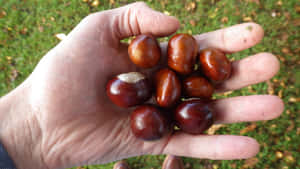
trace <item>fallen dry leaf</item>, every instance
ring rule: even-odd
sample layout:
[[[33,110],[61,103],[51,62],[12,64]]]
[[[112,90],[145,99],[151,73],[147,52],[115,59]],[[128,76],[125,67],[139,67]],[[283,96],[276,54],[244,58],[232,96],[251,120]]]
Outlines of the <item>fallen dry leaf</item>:
[[[60,40],[64,40],[67,36],[63,33],[57,33],[59,34],[55,34],[55,37]]]
[[[278,95],[281,99],[283,96],[283,89],[281,89],[280,91],[279,89]]]
[[[290,52],[289,48],[285,47],[284,48],[283,47],[281,51],[285,54],[289,54]]]
[[[277,159],[279,159],[283,158],[283,153],[280,151],[276,151],[276,153],[275,154]]]
[[[100,5],[100,1],[98,0],[94,0],[91,4],[92,7],[96,7]]]
[[[196,24],[195,20],[190,20],[189,23],[193,26],[197,25]]]
[[[243,20],[244,22],[248,22],[253,21],[251,17],[244,17]]]
[[[257,126],[255,123],[253,123],[249,125],[240,131],[240,133],[241,135],[254,130]]]
[[[296,103],[296,102],[300,102],[300,98],[290,97],[289,100],[289,102]]]
[[[279,0],[279,2],[278,0],[276,4],[279,6],[283,6],[281,5],[283,4],[281,0]]]
[[[214,135],[216,131],[223,127],[225,127],[225,125],[223,124],[214,124],[216,125],[212,125],[207,131],[208,135]]]
[[[269,80],[266,82],[268,86],[268,94],[273,95],[274,93],[274,84]]]
[[[227,23],[228,21],[228,16],[227,18],[226,16],[222,18],[221,21],[223,23]]]
[[[297,13],[300,13],[300,6],[295,6],[295,9]]]
[[[246,160],[245,161],[244,165],[241,167],[245,169],[248,168],[253,168],[258,162],[259,161],[258,158],[254,157],[252,158],[250,158]]]
[[[185,7],[186,10],[188,11],[192,11],[196,9],[196,3],[194,2],[189,2]]]
[[[4,11],[1,11],[0,14],[0,18],[2,18],[6,16],[8,14]]]
[[[300,19],[296,19],[292,21],[293,25],[296,26],[300,26]]]
[[[19,73],[18,72],[14,67],[11,72],[10,78],[10,82],[16,81],[14,80],[18,77]]]
[[[286,132],[292,131],[294,129],[295,125],[293,121],[291,121],[291,123],[287,129],[286,128]]]

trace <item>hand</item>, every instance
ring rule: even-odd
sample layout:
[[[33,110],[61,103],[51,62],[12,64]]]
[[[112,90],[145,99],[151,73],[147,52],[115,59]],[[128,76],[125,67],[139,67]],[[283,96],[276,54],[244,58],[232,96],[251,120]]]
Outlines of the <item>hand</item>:
[[[16,159],[21,159],[19,150],[27,150],[31,164],[39,163],[29,168],[63,168],[81,165],[105,163],[124,158],[147,154],[169,154],[199,158],[220,159],[240,159],[252,157],[259,151],[259,145],[254,139],[242,136],[218,135],[209,136],[205,135],[194,136],[182,133],[177,133],[154,142],[144,142],[135,138],[130,131],[129,118],[130,110],[116,107],[107,97],[105,91],[105,86],[108,80],[113,76],[124,72],[139,71],[130,61],[127,52],[128,44],[120,43],[121,39],[139,34],[150,33],[156,36],[168,36],[175,32],[180,26],[179,22],[174,18],[152,10],[143,3],[137,3],[115,9],[89,15],[58,45],[42,58],[34,71],[26,81],[14,91],[7,96],[12,100],[23,100],[18,102],[20,113],[10,112],[10,118],[6,118],[13,129],[7,131],[9,138],[13,137],[15,141],[11,143],[2,135],[5,144]],[[283,110],[283,102],[276,96],[264,96],[254,95],[230,98],[215,101],[214,104],[219,113],[215,123],[231,123],[247,121],[268,120],[279,116]],[[279,62],[271,53],[261,53],[233,62],[233,76],[216,89],[220,92],[237,89],[269,79],[276,74],[279,69]],[[263,37],[263,29],[255,23],[246,23],[223,29],[195,36],[200,48],[208,46],[218,48],[227,53],[237,52],[251,47],[258,43]],[[25,168],[30,165],[23,160],[15,160],[19,168]],[[165,57],[166,49],[166,43],[162,43],[162,49]],[[29,130],[29,134],[19,134]],[[26,147],[26,142],[32,146]],[[145,73],[152,73],[152,69]],[[22,96],[23,99],[15,99]]]

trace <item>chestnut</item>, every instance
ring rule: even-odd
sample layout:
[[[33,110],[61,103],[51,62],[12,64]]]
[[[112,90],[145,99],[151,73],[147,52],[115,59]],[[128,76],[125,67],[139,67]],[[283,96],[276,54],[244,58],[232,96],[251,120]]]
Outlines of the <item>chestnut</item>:
[[[160,139],[170,131],[170,127],[169,122],[164,115],[165,113],[161,110],[151,105],[143,105],[138,107],[132,112],[131,116],[131,120],[130,125],[131,123],[131,129],[134,135],[138,138],[148,141]]]
[[[183,131],[190,134],[201,134],[210,127],[213,123],[213,114],[211,109],[210,106],[201,100],[197,99],[199,100],[195,100],[185,101],[182,103],[176,108],[174,117],[177,125]]]
[[[133,63],[140,67],[145,68],[150,68],[154,66],[158,63],[161,56],[161,49],[158,42],[157,41],[153,36],[149,35],[138,35],[130,44],[128,49],[128,53],[130,58]]]
[[[180,98],[181,94],[181,83],[176,74],[171,70],[167,68],[165,68],[160,70],[155,74],[155,76],[156,96],[155,96],[157,104],[162,107],[170,107],[174,105]]]
[[[167,155],[167,156],[164,161],[162,167],[162,169],[184,169],[184,165],[182,159],[179,157],[171,155]]]
[[[117,105],[123,107],[129,107],[141,104],[146,101],[151,97],[151,86],[149,80],[142,74],[138,72],[129,72],[131,73],[126,73],[118,75],[108,82],[106,88],[106,92],[111,101]]]
[[[202,71],[205,75],[207,77],[211,80],[215,82],[221,82],[229,78],[231,73],[231,64],[224,53],[216,49],[210,48],[208,48],[201,51],[199,57],[200,67]]]
[[[191,97],[210,98],[212,95],[214,91],[214,88],[210,82],[203,77],[199,76],[191,76],[187,78],[186,78],[183,83],[183,88],[186,95],[190,97]]]
[[[113,168],[114,169],[130,169],[129,165],[124,161],[120,161],[116,163],[115,164]]]
[[[189,74],[193,71],[194,67],[197,57],[198,48],[196,40],[191,35],[187,34],[176,34],[169,40],[168,45],[168,66],[177,72],[181,74]]]

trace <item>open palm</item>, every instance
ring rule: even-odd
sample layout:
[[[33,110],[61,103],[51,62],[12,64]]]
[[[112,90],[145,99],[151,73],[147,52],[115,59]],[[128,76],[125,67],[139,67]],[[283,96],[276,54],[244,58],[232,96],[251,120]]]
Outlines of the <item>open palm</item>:
[[[121,73],[140,70],[130,62],[127,52],[127,44],[119,43],[121,39],[135,35],[146,33],[150,33],[156,36],[167,36],[175,32],[179,27],[179,23],[176,19],[152,10],[143,3],[136,3],[124,7],[93,14],[87,17],[58,45],[46,55],[42,59],[26,82],[31,90],[29,99],[41,129],[41,152],[46,165],[50,168],[63,168],[81,165],[105,163],[124,158],[146,154],[169,154],[201,158],[218,159],[238,159],[251,157],[258,152],[259,146],[256,141],[248,137],[223,135],[224,136],[190,135],[179,132],[154,142],[144,142],[135,138],[130,131],[129,114],[132,109],[126,109],[115,106],[107,97],[105,91],[105,85],[111,77]],[[215,123],[229,123],[245,121],[267,120],[279,116],[283,109],[283,102],[275,96],[243,96],[214,101],[213,103],[218,115]],[[279,63],[273,55],[268,53],[261,53],[233,63],[233,73],[231,78],[219,86],[217,91],[222,92],[236,89],[267,80],[276,74],[279,68]],[[244,50],[258,43],[263,38],[263,30],[259,25],[252,23],[245,23],[228,28],[196,36],[199,48],[208,47],[214,47],[228,53]],[[164,54],[166,51],[165,44],[161,45]],[[155,70],[148,70],[144,73],[150,73]]]

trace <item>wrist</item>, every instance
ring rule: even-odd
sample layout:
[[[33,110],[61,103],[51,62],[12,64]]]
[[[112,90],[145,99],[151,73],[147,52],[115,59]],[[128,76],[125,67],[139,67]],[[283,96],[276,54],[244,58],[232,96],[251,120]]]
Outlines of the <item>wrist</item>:
[[[16,165],[17,169],[34,169],[47,168],[44,164],[42,155],[41,150],[42,137],[40,128],[36,116],[30,107],[27,101],[26,88],[23,84],[17,88],[4,97],[0,98],[0,140],[6,150]]]

